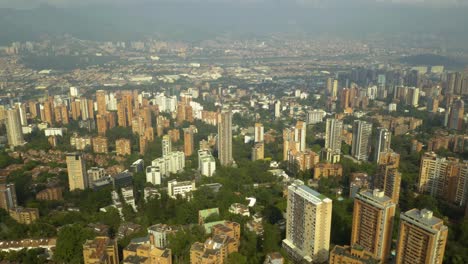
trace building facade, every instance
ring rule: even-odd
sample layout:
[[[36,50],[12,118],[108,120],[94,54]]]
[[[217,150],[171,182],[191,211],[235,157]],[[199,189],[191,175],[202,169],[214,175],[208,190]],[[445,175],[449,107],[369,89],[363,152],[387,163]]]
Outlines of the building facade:
[[[86,174],[86,167],[85,162],[81,153],[68,153],[66,156],[67,169],[68,173],[69,187],[70,191],[78,189],[83,190],[89,187],[88,178]]]
[[[293,184],[288,187],[287,209],[286,218],[287,222],[286,227],[286,239],[283,240],[283,247],[294,262],[298,262],[302,261],[306,263],[321,262],[328,260],[330,239],[332,200],[304,185],[305,184],[297,179]]]
[[[222,166],[231,166],[234,161],[232,155],[232,112],[229,110],[223,110],[218,116],[218,158]]]
[[[417,209],[413,209],[406,212],[401,213],[398,239],[396,251],[397,253],[395,263],[400,264],[442,264],[448,235],[448,228],[444,224],[442,220],[433,216],[433,212],[426,209],[419,210]]]
[[[351,245],[358,245],[372,254],[373,258],[379,259],[381,263],[386,263],[390,255],[392,230],[393,222],[395,214],[396,206],[389,197],[385,196],[384,192],[377,189],[372,190],[374,191],[364,191],[356,195],[354,201],[353,220],[351,240]]]

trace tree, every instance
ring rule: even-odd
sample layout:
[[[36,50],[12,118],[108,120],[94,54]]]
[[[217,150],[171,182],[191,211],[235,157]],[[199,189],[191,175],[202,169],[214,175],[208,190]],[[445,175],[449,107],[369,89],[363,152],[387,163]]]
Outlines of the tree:
[[[267,205],[264,210],[263,213],[263,214],[265,218],[268,222],[270,224],[275,224],[279,221],[283,219],[283,216],[281,210],[276,207],[272,205]]]
[[[282,239],[281,238],[281,232],[278,226],[267,223],[265,223],[264,226],[264,234],[265,234],[263,238],[263,253],[267,254],[267,253],[279,251],[281,247],[280,247]]]
[[[247,257],[237,252],[235,252],[229,255],[227,260],[227,264],[247,264]]]
[[[94,236],[93,232],[89,229],[85,228],[79,225],[75,224],[62,227],[58,233],[56,249],[54,255],[54,260],[58,263],[66,263],[75,264],[83,263],[82,246],[87,239],[92,239]]]

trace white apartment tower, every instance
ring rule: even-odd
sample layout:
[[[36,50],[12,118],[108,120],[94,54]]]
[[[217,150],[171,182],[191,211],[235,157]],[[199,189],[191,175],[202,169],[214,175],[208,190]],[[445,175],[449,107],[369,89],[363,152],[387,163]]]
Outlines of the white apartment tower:
[[[234,161],[232,155],[232,112],[229,110],[223,110],[218,116],[218,157],[222,166],[231,166]]]
[[[21,126],[19,113],[18,109],[14,108],[6,110],[6,121],[7,135],[8,143],[10,147],[14,147],[22,145],[25,143],[24,140]]]
[[[370,140],[372,132],[372,124],[365,121],[356,120],[353,125],[353,134],[352,147],[351,152],[352,156],[361,161],[367,161],[368,159],[370,148]]]

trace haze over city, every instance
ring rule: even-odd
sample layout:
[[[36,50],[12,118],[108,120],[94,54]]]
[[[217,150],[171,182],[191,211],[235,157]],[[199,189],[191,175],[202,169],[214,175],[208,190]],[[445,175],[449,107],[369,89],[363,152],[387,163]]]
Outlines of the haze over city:
[[[0,0],[0,263],[171,264],[328,264],[413,263],[417,264],[468,263],[468,0],[99,0]]]

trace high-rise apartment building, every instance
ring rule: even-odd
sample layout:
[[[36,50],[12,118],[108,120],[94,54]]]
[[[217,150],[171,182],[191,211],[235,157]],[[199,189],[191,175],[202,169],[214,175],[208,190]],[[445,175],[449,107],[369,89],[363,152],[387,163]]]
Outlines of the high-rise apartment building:
[[[184,152],[187,157],[192,155],[194,151],[194,134],[198,132],[197,131],[196,127],[192,126],[188,127],[190,128],[184,128]]]
[[[88,99],[84,97],[81,97],[79,103],[80,101],[80,112],[82,120],[94,119],[94,112],[91,113],[90,110],[89,104],[90,104]]]
[[[306,136],[307,126],[305,122],[301,121],[297,121],[296,125],[294,128],[294,137],[295,141],[299,143],[298,151],[305,151],[306,147]]]
[[[1,208],[7,211],[16,207],[17,207],[17,201],[15,185],[14,183],[8,183],[0,182],[0,208]]]
[[[164,135],[162,139],[162,155],[163,157],[167,156],[171,151],[172,153],[172,143],[171,139],[169,135]]]
[[[302,181],[296,180],[293,184],[288,187],[287,210],[286,221],[287,219],[286,232],[286,239],[283,240],[283,247],[291,258],[296,263],[312,263],[316,262],[320,263],[328,260],[330,239],[332,204],[332,200],[304,185]]]
[[[252,149],[251,160],[254,161],[259,160],[263,160],[264,158],[264,143],[262,142],[258,142],[260,143],[255,143],[255,144]]]
[[[351,153],[354,158],[361,161],[367,161],[369,156],[370,148],[370,140],[372,132],[372,124],[365,121],[356,120],[353,125],[353,136]]]
[[[15,108],[18,109],[19,117],[20,121],[20,125],[22,126],[26,126],[28,125],[26,111],[26,104],[21,103],[17,102],[19,103],[15,103]]]
[[[325,149],[324,147],[325,156],[325,160],[332,163],[336,163],[340,161],[341,148],[342,140],[343,122],[344,121],[332,118],[326,119]]]
[[[448,235],[448,228],[444,224],[442,220],[433,216],[433,212],[426,209],[418,210],[416,208],[400,214],[400,222],[398,240],[396,249],[397,253],[395,263],[398,264],[442,264]]]
[[[260,123],[256,123],[254,129],[254,139],[255,143],[262,142],[264,141],[264,129],[263,124]]]
[[[89,186],[88,182],[88,178],[86,173],[86,169],[85,162],[81,153],[68,153],[66,156],[67,169],[68,173],[69,187],[70,191],[77,189],[85,190]]]
[[[377,172],[374,178],[374,187],[383,191],[385,195],[391,198],[393,203],[398,204],[399,200],[401,180],[401,174],[398,170],[398,167],[394,164],[389,164],[385,165],[379,165]]]
[[[390,151],[391,139],[391,133],[388,129],[380,127],[378,129],[377,127],[376,137],[374,143],[374,162],[378,162],[380,158],[381,153]]]
[[[292,151],[296,151],[296,144],[294,140],[294,135],[293,131],[289,128],[285,128],[283,131],[283,160],[285,161],[289,160],[289,152]]]
[[[108,237],[98,236],[92,240],[88,240],[84,243],[83,248],[83,258],[85,264],[95,264],[99,263],[112,264],[119,264],[119,256],[118,252],[117,241],[113,240]]]
[[[43,107],[44,116],[43,116],[42,120],[46,122],[50,125],[51,125],[54,123],[53,106],[51,101],[49,100],[48,100],[44,102]]]
[[[420,192],[427,192],[434,196],[443,194],[446,180],[447,176],[447,168],[450,162],[454,164],[455,160],[450,160],[445,158],[439,157],[435,153],[431,152],[432,153],[425,153],[421,160],[420,170],[419,177],[418,188]]]
[[[314,124],[321,123],[326,115],[326,113],[324,110],[318,109],[312,109],[314,110],[309,110],[307,113],[307,124]]]
[[[232,112],[229,110],[224,110],[218,114],[218,157],[222,166],[231,166],[234,161],[232,155]]]
[[[304,152],[306,149],[306,123],[302,121],[297,121],[296,126],[289,128],[285,128],[283,131],[283,160],[290,160],[291,156],[295,155],[299,152]]]
[[[331,96],[334,98],[336,98],[338,94],[338,84],[339,86],[338,80],[334,80],[333,83],[331,92]]]
[[[106,115],[102,115],[98,114],[96,117],[97,129],[99,135],[104,136],[106,133],[108,129],[108,125]]]
[[[280,118],[281,116],[281,100],[280,102],[279,100],[275,102],[274,107],[275,111],[274,109],[274,115],[276,119]]]
[[[209,177],[213,176],[214,173],[216,169],[216,163],[214,158],[210,152],[211,151],[205,150],[199,150],[198,153],[198,170],[200,171],[201,175]]]
[[[463,129],[464,113],[464,104],[465,104],[463,99],[459,99],[454,101],[450,109],[448,124],[448,128],[450,129],[459,130],[459,131]]]
[[[120,156],[124,156],[132,154],[131,153],[131,142],[129,139],[125,139],[121,138],[123,139],[117,139],[115,143],[116,145],[116,154]]]
[[[448,158],[440,157],[436,154],[432,152],[428,152],[421,158],[421,162],[418,185],[419,192],[428,193],[432,196],[442,198],[448,201],[456,204],[463,207],[467,202],[468,198],[468,161],[460,161],[454,158]]]
[[[384,192],[377,189],[372,190],[374,191],[364,191],[356,195],[354,202],[353,220],[351,240],[351,245],[358,245],[372,254],[374,258],[379,259],[381,263],[386,263],[390,255],[393,220],[394,219],[396,206],[389,197],[384,195]]]
[[[104,153],[102,154],[108,153],[109,149],[108,148],[108,141],[107,137],[97,136],[98,137],[93,137],[92,140],[93,149],[94,153]]]
[[[101,115],[105,115],[107,111],[106,96],[106,92],[103,90],[97,90],[96,93],[97,110],[97,114]]]
[[[6,121],[7,135],[8,143],[10,147],[14,147],[22,145],[25,143],[24,141],[20,120],[19,113],[18,109],[13,108],[15,109],[10,109],[6,110]]]
[[[121,101],[120,100],[117,104],[117,113],[118,125],[124,127],[125,127],[129,126],[129,122],[131,122],[131,120],[127,120],[127,109],[125,105],[125,102]]]
[[[386,152],[381,152],[379,156],[378,165],[383,165],[392,164],[396,166],[397,167],[399,167],[400,156],[401,155],[397,153],[392,151],[388,151]]]

